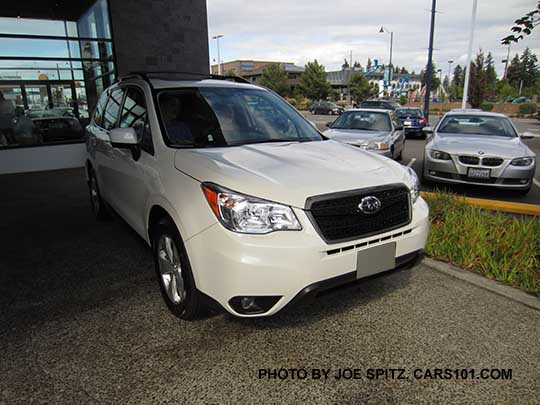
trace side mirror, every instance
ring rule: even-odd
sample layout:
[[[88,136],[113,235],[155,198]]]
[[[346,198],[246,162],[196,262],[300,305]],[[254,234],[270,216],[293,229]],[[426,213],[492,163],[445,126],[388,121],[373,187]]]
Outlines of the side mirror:
[[[536,137],[535,134],[534,134],[530,132],[524,132],[520,134],[520,138],[525,139],[532,139]]]
[[[111,145],[116,148],[122,148],[131,149],[139,144],[136,132],[133,128],[115,128],[110,131],[110,137]]]
[[[325,126],[328,128],[332,128],[333,122],[329,122],[325,123]]]
[[[423,127],[422,131],[426,133],[433,133],[433,128],[430,126],[425,126],[427,127]]]

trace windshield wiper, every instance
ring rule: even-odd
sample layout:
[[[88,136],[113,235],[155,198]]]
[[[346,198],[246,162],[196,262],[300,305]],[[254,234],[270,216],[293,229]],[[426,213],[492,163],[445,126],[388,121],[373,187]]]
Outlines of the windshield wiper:
[[[236,143],[232,144],[228,144],[231,146],[237,146],[254,144],[269,143],[277,143],[298,142],[307,142],[312,140],[309,138],[296,138],[294,139],[275,139],[257,140],[241,142]]]

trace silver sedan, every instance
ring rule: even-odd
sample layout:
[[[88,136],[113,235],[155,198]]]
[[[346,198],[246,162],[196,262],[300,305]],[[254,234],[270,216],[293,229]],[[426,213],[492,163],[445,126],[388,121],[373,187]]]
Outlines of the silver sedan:
[[[477,110],[453,110],[445,115],[434,129],[427,127],[423,130],[432,133],[425,148],[422,176],[424,181],[434,182],[470,184],[500,188],[512,189],[525,194],[530,190],[535,169],[535,154],[519,139],[530,137],[530,134],[526,133],[520,135],[509,118],[501,114],[484,112]]]
[[[377,109],[355,109],[344,112],[335,122],[326,124],[329,129],[323,133],[328,138],[355,146],[388,157],[400,160],[405,144],[405,136],[402,123],[392,111]]]

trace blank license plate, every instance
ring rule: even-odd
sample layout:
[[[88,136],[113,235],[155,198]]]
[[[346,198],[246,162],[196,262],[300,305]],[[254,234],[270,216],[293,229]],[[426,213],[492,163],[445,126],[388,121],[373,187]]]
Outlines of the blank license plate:
[[[382,245],[372,247],[358,252],[357,255],[357,264],[356,273],[357,279],[369,276],[370,275],[390,270],[395,268],[396,264],[395,258],[396,254],[396,243],[393,242]]]
[[[489,179],[490,177],[490,169],[485,169],[469,168],[468,171],[468,178],[485,179]]]
[[[412,124],[412,122],[410,121],[404,121],[404,125],[407,126],[411,126]]]

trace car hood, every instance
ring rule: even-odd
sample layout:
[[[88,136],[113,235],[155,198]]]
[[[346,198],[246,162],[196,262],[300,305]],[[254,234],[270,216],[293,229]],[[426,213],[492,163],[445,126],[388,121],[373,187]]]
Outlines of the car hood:
[[[409,175],[401,165],[387,158],[373,154],[339,142],[330,140],[311,142],[292,142],[256,144],[233,147],[198,149],[179,149],[175,155],[175,168],[201,182],[212,182],[229,189],[246,194],[304,209],[305,202],[308,197],[324,194],[394,183],[404,183],[410,187]]]
[[[513,138],[496,136],[476,135],[442,135],[437,134],[434,138],[431,148],[443,151],[452,154],[469,154],[478,155],[480,151],[486,156],[493,156],[505,158],[512,158],[532,155],[532,151],[525,145],[521,141],[518,137]]]
[[[387,135],[388,137],[389,132],[377,131],[352,130],[346,129],[330,129],[326,131],[325,130],[324,135],[334,140],[346,143],[353,144],[359,144],[364,143],[368,141],[379,141],[383,140]]]

